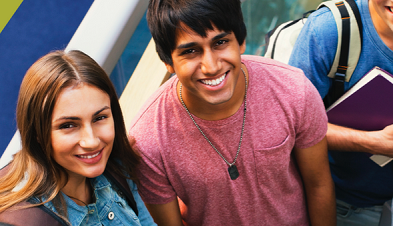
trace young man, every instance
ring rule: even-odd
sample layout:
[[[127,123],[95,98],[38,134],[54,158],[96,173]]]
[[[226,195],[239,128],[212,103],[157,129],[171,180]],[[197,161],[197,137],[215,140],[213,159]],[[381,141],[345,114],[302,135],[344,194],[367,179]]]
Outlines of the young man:
[[[132,123],[130,135],[135,137],[143,159],[140,169],[140,182],[139,191],[154,219],[160,225],[255,225],[335,225],[335,202],[333,184],[329,170],[325,135],[327,128],[327,120],[322,102],[316,90],[300,70],[257,56],[244,56],[246,30],[241,11],[239,0],[151,0],[148,9],[148,22],[160,57],[167,67],[168,71],[177,74],[160,87],[147,102]]]
[[[381,167],[369,159],[369,154],[380,154],[393,157],[393,126],[389,126],[380,131],[366,132],[329,124],[327,135],[329,150],[341,150],[330,152],[330,165],[335,183],[337,200],[337,214],[339,225],[378,225],[383,203],[393,198],[393,163]],[[331,80],[327,76],[332,64],[335,55],[337,43],[337,30],[332,13],[326,8],[322,8],[311,15],[304,26],[293,51],[289,64],[301,68],[316,87],[322,97],[326,96],[331,85]],[[360,12],[363,25],[363,37],[362,50],[359,61],[350,81],[344,85],[346,90],[353,86],[358,80],[376,65],[393,74],[393,1],[383,0],[356,0]]]

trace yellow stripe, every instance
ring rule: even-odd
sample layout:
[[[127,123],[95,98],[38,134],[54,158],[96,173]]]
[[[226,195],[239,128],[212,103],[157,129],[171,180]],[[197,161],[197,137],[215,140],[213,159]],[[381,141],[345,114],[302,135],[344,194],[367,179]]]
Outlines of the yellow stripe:
[[[0,33],[1,33],[8,22],[14,14],[19,7],[23,0],[0,0]]]
[[[340,66],[339,64],[338,68],[342,70],[347,70],[348,66]]]
[[[339,6],[341,6],[345,4],[341,1],[342,2],[337,2],[336,4],[337,8]]]

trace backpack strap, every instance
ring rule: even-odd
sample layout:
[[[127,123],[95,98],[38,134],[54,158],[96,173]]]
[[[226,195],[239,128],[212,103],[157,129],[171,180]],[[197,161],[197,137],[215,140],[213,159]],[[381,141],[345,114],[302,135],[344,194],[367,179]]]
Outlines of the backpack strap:
[[[295,33],[296,33],[295,37],[297,38],[298,35],[306,20],[308,15],[315,11],[316,10],[311,10],[303,14],[303,17],[295,20],[284,23],[270,31],[269,31],[267,35],[265,35],[265,40],[267,48],[265,52],[265,57],[272,58],[270,59],[275,59],[275,52],[277,42],[281,32],[285,29],[292,27],[296,24],[299,23],[295,29]],[[283,61],[284,63],[288,63],[290,54],[287,59],[283,60],[279,60],[279,61]],[[270,40],[273,40],[273,45],[269,45]],[[268,51],[268,48],[272,48],[270,49]],[[294,44],[295,43],[293,43],[292,48]],[[295,40],[297,39],[292,39]]]
[[[53,212],[43,205],[27,208],[15,210],[9,209],[1,213],[0,214],[0,226],[4,225],[14,225],[18,226],[18,225],[41,226],[69,226],[70,224]],[[29,200],[21,202],[15,205],[18,207],[22,207],[31,204],[36,204],[39,202],[31,197]],[[10,167],[10,163],[3,167],[0,171],[0,177],[3,177],[9,171]]]
[[[349,82],[350,79],[359,59],[361,50],[362,38],[362,24],[359,10],[354,0],[334,0],[330,1],[326,1],[320,4],[317,8],[320,8],[324,6],[328,7],[333,14],[336,22],[338,35],[338,42],[335,59],[331,69],[328,75],[329,78],[334,78],[337,71],[338,71],[345,75],[345,81]]]
[[[105,177],[119,189],[125,196],[128,204],[133,210],[138,217],[138,211],[136,202],[128,184],[126,180],[115,173],[108,171],[104,171],[104,173]]]
[[[43,205],[23,209],[13,210],[7,210],[0,214],[0,222],[7,223],[11,225],[15,225],[18,226],[22,225],[37,226],[71,226],[66,221],[47,208]],[[17,206],[22,206],[27,205],[30,203],[27,201],[17,204]]]
[[[315,10],[310,10],[312,11],[305,12],[301,18],[283,23],[268,32],[265,36],[265,45],[266,47],[264,51],[264,57],[270,58],[288,64],[289,59],[293,48],[297,38],[307,19],[307,16]]]
[[[334,61],[328,76],[333,79],[332,85],[327,95],[324,100],[325,106],[326,108],[336,101],[341,96],[344,94],[344,84],[349,81],[357,65],[360,56],[362,41],[362,24],[359,10],[354,0],[338,0],[333,1],[327,1],[320,4],[319,8],[325,6],[329,8],[333,14],[336,22],[338,35],[338,41],[336,53]]]

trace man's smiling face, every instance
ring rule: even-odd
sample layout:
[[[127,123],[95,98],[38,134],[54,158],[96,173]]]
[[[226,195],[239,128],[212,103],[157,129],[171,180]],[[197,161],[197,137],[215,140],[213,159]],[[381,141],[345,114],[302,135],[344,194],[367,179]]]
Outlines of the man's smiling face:
[[[233,32],[227,32],[218,30],[214,25],[212,30],[207,30],[206,37],[203,37],[193,31],[182,23],[184,30],[178,29],[176,36],[176,46],[172,54],[173,65],[166,64],[168,71],[172,73],[176,73],[179,80],[183,86],[183,98],[185,102],[194,105],[194,107],[201,106],[206,104],[217,105],[227,102],[232,99],[241,70],[241,59],[240,55],[245,52],[245,42],[240,46]]]

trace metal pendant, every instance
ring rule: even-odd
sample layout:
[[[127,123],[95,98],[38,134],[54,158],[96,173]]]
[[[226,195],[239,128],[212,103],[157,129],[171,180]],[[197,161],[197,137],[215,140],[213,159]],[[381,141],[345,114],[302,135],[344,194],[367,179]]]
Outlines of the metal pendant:
[[[239,173],[236,166],[234,165],[233,165],[229,167],[228,170],[231,180],[234,180],[238,178],[239,177]]]

